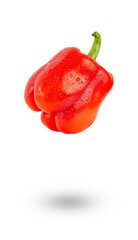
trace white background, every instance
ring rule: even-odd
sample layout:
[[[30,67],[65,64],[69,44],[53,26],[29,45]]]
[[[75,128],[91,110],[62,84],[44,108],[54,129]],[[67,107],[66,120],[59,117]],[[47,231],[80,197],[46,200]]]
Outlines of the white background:
[[[61,1],[32,0],[12,1],[1,1],[0,12],[1,35],[0,40],[0,97],[1,113],[0,136],[1,140],[0,161],[0,240],[45,240],[78,240],[99,240],[103,239],[107,240],[138,239],[138,151],[137,147],[138,137],[138,116],[137,112],[138,96],[138,29],[137,0],[119,0],[113,1],[109,0]],[[91,35],[94,31],[98,31],[102,37],[102,45],[97,62],[114,75],[114,86],[102,105],[96,120],[90,128],[81,133],[73,135],[67,135],[50,131],[40,122],[40,113],[35,113],[28,108],[24,101],[24,88],[30,75],[59,51],[65,47],[74,46],[79,48],[83,52],[87,54],[94,40]]]

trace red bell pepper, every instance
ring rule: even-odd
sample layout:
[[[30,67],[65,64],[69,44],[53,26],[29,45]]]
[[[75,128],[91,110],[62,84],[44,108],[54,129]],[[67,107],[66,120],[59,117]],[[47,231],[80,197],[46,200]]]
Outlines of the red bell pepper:
[[[105,97],[112,87],[113,85],[113,76],[102,67],[95,61],[101,46],[101,38],[100,33],[96,32],[93,34],[94,38],[94,42],[90,51],[88,55],[81,53],[79,49],[74,47],[65,48],[57,54],[47,63],[35,72],[30,78],[26,86],[24,95],[26,103],[32,110],[37,111],[42,111],[41,115],[41,119],[42,123],[50,129],[55,131],[59,131],[65,133],[77,133],[82,131],[89,127],[94,121],[97,115],[100,106]]]

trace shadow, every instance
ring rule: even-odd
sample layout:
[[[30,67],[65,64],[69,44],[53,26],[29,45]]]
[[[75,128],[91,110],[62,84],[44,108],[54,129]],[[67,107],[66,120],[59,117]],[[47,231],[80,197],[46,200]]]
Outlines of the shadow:
[[[41,197],[41,201],[39,201],[39,204],[44,207],[47,207],[61,209],[76,209],[91,208],[96,208],[100,203],[100,202],[99,198],[95,196],[95,197],[88,196],[84,195],[76,194],[58,194],[56,195],[46,196],[42,198]]]
[[[90,205],[90,199],[82,196],[72,195],[61,195],[57,196],[54,196],[48,199],[48,205],[52,207],[63,208],[80,208],[85,207]]]

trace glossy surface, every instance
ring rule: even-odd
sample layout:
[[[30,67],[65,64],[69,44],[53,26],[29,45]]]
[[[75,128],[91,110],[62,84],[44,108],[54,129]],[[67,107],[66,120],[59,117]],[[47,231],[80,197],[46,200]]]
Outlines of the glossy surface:
[[[95,119],[97,115],[100,106],[103,100],[112,87],[113,85],[113,76],[100,66],[90,57],[80,52],[80,50],[72,47],[73,48],[66,48],[61,51],[56,55],[45,65],[35,72],[29,80],[26,87],[25,92],[25,100],[27,104],[32,110],[37,111],[42,111],[41,117],[41,121],[50,129],[56,131],[60,131],[64,133],[75,133],[83,131],[91,125]]]

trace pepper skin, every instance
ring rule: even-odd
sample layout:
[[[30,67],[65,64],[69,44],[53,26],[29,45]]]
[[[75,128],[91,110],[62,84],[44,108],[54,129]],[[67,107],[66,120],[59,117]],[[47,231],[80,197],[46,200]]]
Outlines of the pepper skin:
[[[95,32],[93,35],[95,39],[92,47],[88,55],[81,53],[79,49],[74,47],[65,48],[53,57],[50,61],[35,72],[29,79],[25,89],[24,97],[27,104],[32,110],[37,111],[42,111],[41,115],[41,119],[42,123],[50,129],[55,131],[59,131],[65,133],[77,133],[82,131],[88,128],[94,121],[97,115],[100,106],[102,102],[112,87],[113,85],[113,76],[102,67],[94,60],[97,56],[100,48],[101,42],[101,37],[99,33]]]

